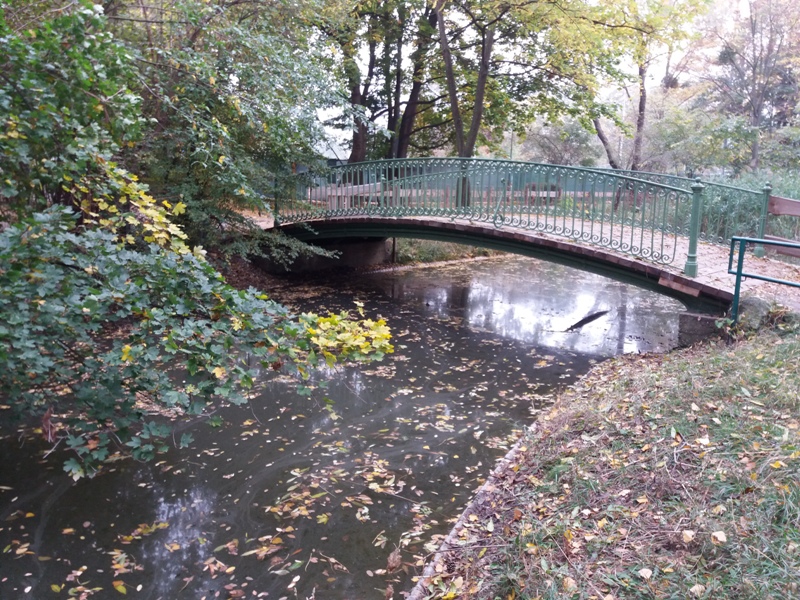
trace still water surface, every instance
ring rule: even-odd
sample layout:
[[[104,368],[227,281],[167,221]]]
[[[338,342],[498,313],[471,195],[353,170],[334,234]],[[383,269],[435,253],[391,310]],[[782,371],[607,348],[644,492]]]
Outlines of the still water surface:
[[[311,397],[297,396],[290,384],[266,374],[262,392],[245,407],[221,408],[218,428],[205,421],[187,425],[196,440],[189,450],[173,450],[150,465],[124,461],[100,477],[74,484],[59,470],[63,456],[42,457],[44,446],[9,435],[0,441],[0,600],[67,597],[68,589],[83,586],[87,598],[188,599],[215,598],[307,598],[339,600],[401,598],[428,552],[434,550],[479,484],[555,390],[571,383],[595,362],[622,352],[665,351],[676,344],[678,303],[649,292],[561,266],[516,256],[481,261],[383,272],[351,278],[290,283],[272,294],[300,310],[339,310],[363,300],[369,316],[384,316],[393,330],[396,353],[379,363],[318,374]],[[397,547],[401,564],[389,572],[387,561]],[[566,331],[590,314],[603,314],[573,331]]]

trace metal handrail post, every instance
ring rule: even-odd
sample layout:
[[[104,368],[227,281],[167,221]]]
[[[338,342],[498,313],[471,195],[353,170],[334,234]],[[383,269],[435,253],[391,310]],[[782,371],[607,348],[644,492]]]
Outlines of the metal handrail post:
[[[770,183],[766,183],[763,189],[763,194],[761,210],[759,221],[757,238],[764,239],[766,223],[769,207],[769,203],[771,195],[772,187]],[[765,254],[765,249],[763,244],[757,243],[752,251],[755,257],[763,257]]]
[[[684,274],[689,277],[696,277],[698,272],[697,253],[697,247],[700,230],[701,215],[703,206],[703,190],[706,188],[698,177],[692,187],[692,205],[689,236],[689,246],[686,263],[684,269]]]
[[[739,251],[737,263],[736,278],[733,301],[732,303],[731,314],[733,324],[736,324],[738,317],[738,312],[743,271],[743,267],[746,244],[746,240],[732,240],[731,243],[731,251],[729,263],[729,272],[731,265],[734,246],[738,241],[739,245]]]

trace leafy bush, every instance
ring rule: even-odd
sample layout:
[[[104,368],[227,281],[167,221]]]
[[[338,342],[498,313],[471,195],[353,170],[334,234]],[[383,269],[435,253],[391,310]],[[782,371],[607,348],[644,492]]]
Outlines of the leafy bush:
[[[74,198],[69,182],[75,182],[81,194],[89,194],[92,178],[100,174],[121,145],[132,144],[138,140],[146,123],[141,114],[141,98],[132,91],[132,53],[105,31],[102,10],[99,6],[77,5],[74,10],[23,32],[12,32],[0,9],[0,69],[5,75],[0,80],[0,104],[3,116],[0,132],[0,208],[25,214],[53,203],[69,203]]]
[[[64,466],[75,478],[92,473],[115,452],[130,452],[136,459],[148,459],[163,449],[171,428],[148,418],[154,412],[170,411],[198,416],[219,398],[240,404],[254,385],[256,373],[250,364],[304,375],[320,361],[332,364],[341,358],[370,359],[392,350],[384,321],[354,321],[346,315],[323,317],[308,313],[297,318],[256,290],[236,291],[202,258],[187,252],[180,254],[152,244],[140,251],[121,246],[113,232],[76,228],[76,213],[66,208],[54,208],[7,228],[0,236],[0,396],[7,398],[18,416],[41,416],[44,435],[51,441],[62,439],[78,454]]]
[[[734,178],[721,179],[720,183],[758,191],[762,191],[766,183],[770,183],[773,195],[789,198],[800,199],[800,175],[794,170],[776,170],[772,171],[762,170],[753,172],[745,172]],[[754,198],[733,210],[728,209],[729,214],[726,218],[748,223],[748,227],[741,227],[732,235],[756,235],[761,209],[760,199]],[[766,230],[766,234],[792,239],[800,239],[800,219],[795,217],[786,217],[768,216]]]

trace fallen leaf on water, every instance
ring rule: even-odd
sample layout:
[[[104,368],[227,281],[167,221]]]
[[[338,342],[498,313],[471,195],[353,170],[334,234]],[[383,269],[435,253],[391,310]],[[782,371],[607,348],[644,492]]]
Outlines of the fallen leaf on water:
[[[387,560],[387,572],[391,573],[398,569],[402,564],[402,558],[400,548],[398,547],[390,554]]]

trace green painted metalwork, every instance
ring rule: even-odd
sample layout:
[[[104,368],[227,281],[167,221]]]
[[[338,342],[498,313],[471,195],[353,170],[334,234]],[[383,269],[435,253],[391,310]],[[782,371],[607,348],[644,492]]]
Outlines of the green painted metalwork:
[[[730,242],[728,273],[736,276],[733,301],[731,308],[731,317],[734,323],[737,323],[741,288],[741,281],[743,277],[796,287],[800,288],[800,282],[774,278],[744,271],[745,252],[747,244],[788,248],[800,250],[800,243],[775,241],[757,238],[734,236]],[[733,266],[735,253],[737,257],[737,264],[735,270]]]
[[[335,167],[323,176],[307,180],[292,197],[275,202],[280,223],[310,222],[347,216],[418,217],[465,220],[539,232],[604,247],[662,264],[673,264],[681,240],[697,230],[692,224],[693,209],[698,224],[702,202],[697,202],[698,195],[686,189],[634,177],[623,173],[507,160],[448,158],[427,158],[373,161]]]
[[[762,202],[759,221],[758,230],[756,237],[760,239],[763,239],[765,235],[766,223],[769,210],[769,204],[772,188],[768,182],[763,189],[762,198]],[[765,254],[765,249],[763,244],[757,243],[752,251],[756,257],[763,257]]]
[[[698,236],[700,229],[700,223],[702,212],[703,191],[705,187],[698,178],[692,186],[693,197],[690,223],[689,246],[686,263],[684,269],[684,274],[690,277],[696,277],[698,269],[697,256],[697,248]]]
[[[732,236],[764,237],[760,229],[762,220],[766,220],[766,209],[763,204],[764,191],[736,187],[712,181],[702,180],[705,187],[703,202],[703,218],[700,225],[699,239],[711,243],[727,245]],[[679,176],[639,171],[629,171],[623,170],[619,172],[629,176],[686,190],[690,190],[696,180]],[[612,170],[602,169],[603,172],[615,172]]]

